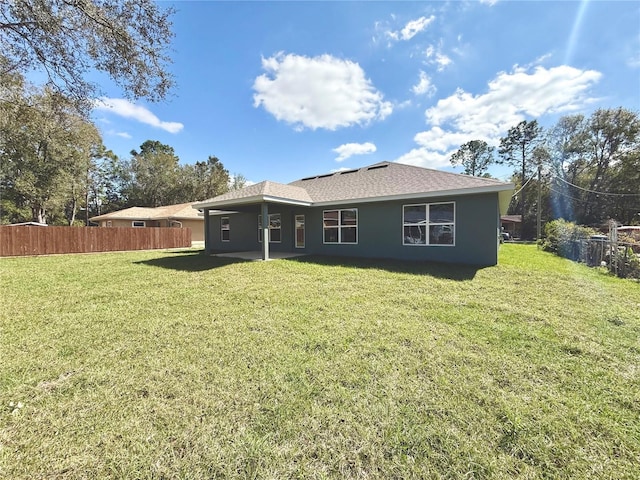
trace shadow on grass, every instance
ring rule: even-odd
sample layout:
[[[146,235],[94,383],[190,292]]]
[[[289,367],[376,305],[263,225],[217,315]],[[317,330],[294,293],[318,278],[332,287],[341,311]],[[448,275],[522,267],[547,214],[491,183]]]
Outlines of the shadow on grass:
[[[337,266],[342,267],[383,270],[395,273],[405,273],[459,281],[470,280],[474,278],[477,271],[484,267],[434,262],[416,262],[385,259],[369,259],[325,256],[302,256],[277,261],[285,261],[333,267]],[[182,251],[170,256],[135,262],[139,264],[175,270],[196,272],[209,270],[239,263],[251,262],[251,260],[206,255],[201,251],[196,252],[190,251]]]
[[[206,255],[200,251],[196,252],[183,251],[181,252],[172,252],[176,255],[134,262],[136,264],[151,266],[175,270],[194,272],[204,271],[222,267],[233,264],[247,262],[247,260],[236,258],[219,257]]]
[[[383,270],[395,273],[405,273],[419,275],[425,275],[437,278],[460,281],[468,280],[472,280],[480,269],[485,268],[479,266],[421,261],[408,261],[385,259],[371,259],[340,257],[318,256],[304,256],[287,259],[287,261],[320,265],[344,267]]]

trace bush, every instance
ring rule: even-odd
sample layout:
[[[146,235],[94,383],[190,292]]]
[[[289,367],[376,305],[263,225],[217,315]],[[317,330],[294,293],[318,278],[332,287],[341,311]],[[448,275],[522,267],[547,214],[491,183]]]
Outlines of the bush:
[[[543,250],[551,252],[563,257],[576,261],[581,259],[586,242],[584,242],[597,232],[589,227],[579,226],[572,222],[568,222],[563,219],[558,219],[550,222],[545,225],[545,237],[542,243]]]
[[[640,279],[640,260],[637,254],[636,255],[630,245],[625,245],[625,246],[618,248],[615,259],[616,271],[611,270],[614,268],[611,264],[609,269],[618,276],[622,278],[631,278]]]

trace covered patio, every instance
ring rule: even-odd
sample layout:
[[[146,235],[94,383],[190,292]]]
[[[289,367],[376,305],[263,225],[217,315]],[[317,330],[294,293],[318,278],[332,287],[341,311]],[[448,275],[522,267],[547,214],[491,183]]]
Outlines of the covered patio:
[[[211,256],[221,257],[226,258],[235,258],[244,260],[255,261],[259,261],[263,260],[263,251],[242,251],[240,252],[230,252],[211,254]],[[305,255],[304,253],[282,252],[273,252],[272,250],[266,260],[274,260],[285,259],[303,256]]]

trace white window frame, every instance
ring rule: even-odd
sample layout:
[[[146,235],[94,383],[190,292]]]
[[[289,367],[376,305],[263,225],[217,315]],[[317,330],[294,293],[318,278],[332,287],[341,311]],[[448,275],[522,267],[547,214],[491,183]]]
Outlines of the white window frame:
[[[133,220],[131,225],[135,228],[141,228],[146,227],[146,222],[144,221],[137,221]]]
[[[230,242],[230,217],[226,216],[222,217],[220,217],[220,228],[221,242]],[[224,233],[227,232],[227,239],[223,238],[225,237]]]
[[[281,213],[274,213],[272,214],[268,214],[269,241],[269,243],[282,243],[282,217]],[[262,243],[263,239],[262,216],[260,213],[258,216],[258,242]],[[280,226],[276,228],[271,226],[272,217],[276,217],[276,216],[280,217]],[[280,230],[280,239],[274,241],[272,234],[271,235],[272,230]]]
[[[306,238],[306,222],[305,215],[295,215],[294,220],[294,244],[295,248],[305,248]],[[302,230],[302,243],[300,246],[298,243],[298,222],[301,218],[301,225],[300,229]]]
[[[407,204],[402,206],[402,228],[401,232],[402,236],[402,242],[403,246],[418,247],[455,247],[456,243],[456,201],[449,201],[447,202],[441,202],[414,204]],[[430,222],[430,207],[433,205],[449,205],[449,204],[453,206],[453,222]],[[452,226],[452,243],[429,243],[430,239],[430,226]],[[425,223],[423,224],[412,223],[405,220],[405,207],[425,207]],[[421,227],[425,228],[425,243],[407,243],[405,235],[405,227]]]
[[[339,244],[348,245],[357,245],[359,241],[358,214],[358,208],[344,208],[342,209],[335,209],[323,210],[322,227],[322,234],[323,244],[328,244],[335,245]],[[342,225],[342,211],[351,211],[355,212],[355,225]],[[342,241],[342,230],[346,228],[355,228],[355,242],[348,242]],[[328,212],[338,212],[338,225],[325,226],[325,214]],[[325,231],[328,229],[332,229],[337,227],[338,231],[338,237],[337,242],[326,242]]]
[[[111,220],[107,220],[105,226],[108,227],[112,227],[112,222]]]

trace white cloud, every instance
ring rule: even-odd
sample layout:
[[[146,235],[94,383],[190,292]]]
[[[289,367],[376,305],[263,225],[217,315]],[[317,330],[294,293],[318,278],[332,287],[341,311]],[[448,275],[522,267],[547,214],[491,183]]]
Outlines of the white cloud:
[[[341,162],[354,155],[360,155],[373,153],[377,150],[375,144],[368,142],[360,144],[356,143],[352,143],[344,144],[332,150],[340,155],[335,159],[337,162]]]
[[[293,54],[279,54],[262,60],[262,68],[267,71],[254,80],[254,108],[261,106],[277,119],[292,124],[297,130],[322,128],[330,130],[383,119],[393,112],[392,103],[383,100],[383,96],[372,84],[358,64],[347,60],[339,59],[327,54],[312,58]]]
[[[429,24],[430,24],[435,20],[435,16],[431,15],[430,17],[421,17],[417,20],[409,21],[401,31],[400,35],[403,40],[409,40],[419,33],[425,30]]]
[[[336,169],[332,169],[328,172],[332,173],[336,173],[351,170],[349,167],[341,167]]]
[[[445,68],[453,63],[452,59],[448,56],[442,53],[441,46],[437,48],[433,45],[429,45],[425,51],[425,55],[427,58],[427,64],[431,65],[435,65],[439,72],[444,70]]]
[[[133,138],[132,137],[128,132],[113,132],[113,134],[122,138],[129,139]]]
[[[501,136],[518,123],[527,118],[540,118],[546,115],[563,114],[578,110],[595,100],[588,95],[589,88],[601,78],[601,73],[593,70],[581,70],[564,65],[547,69],[540,66],[529,69],[515,66],[511,72],[501,72],[489,83],[487,93],[475,95],[459,89],[451,96],[439,100],[436,105],[426,110],[425,115],[430,129],[415,135],[414,140],[419,147],[397,159],[401,163],[434,167],[449,166],[449,158],[461,144],[474,139],[483,140],[492,145],[497,145]]]
[[[449,163],[450,154],[444,154],[423,148],[416,148],[398,158],[394,161],[399,163],[430,168],[437,168],[446,166],[451,164]]]
[[[413,38],[414,36],[423,31],[435,20],[435,16],[431,15],[430,17],[421,17],[415,20],[410,21],[400,30],[384,30],[382,22],[375,22],[375,30],[382,30],[385,36],[389,39],[395,42],[402,40],[407,41]],[[395,16],[392,15],[392,20],[396,20]],[[377,38],[374,37],[374,42],[377,43]],[[391,47],[391,42],[386,46]]]
[[[162,121],[150,111],[144,107],[136,105],[125,99],[102,97],[95,101],[94,108],[97,110],[107,111],[122,117],[133,119],[137,121],[166,131],[170,133],[179,133],[184,127],[183,123],[174,122],[168,122]]]
[[[415,95],[425,95],[431,97],[436,93],[436,87],[432,84],[431,79],[424,71],[420,71],[420,79],[418,83],[412,87],[412,90]]]

